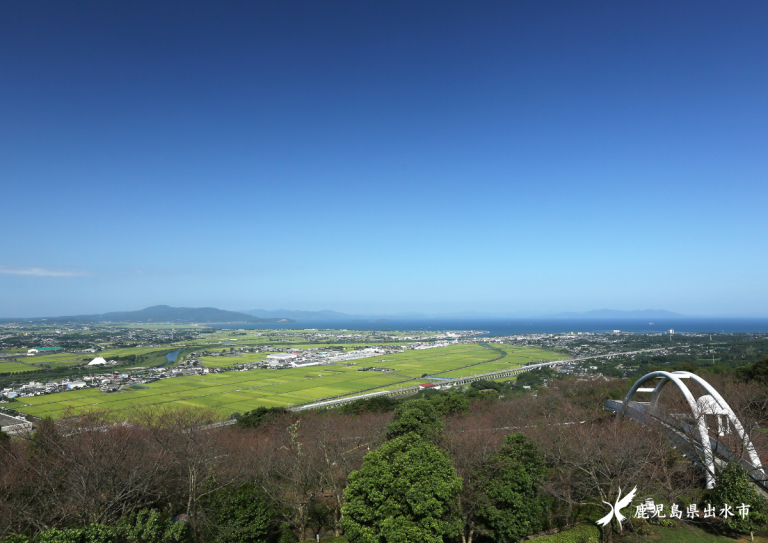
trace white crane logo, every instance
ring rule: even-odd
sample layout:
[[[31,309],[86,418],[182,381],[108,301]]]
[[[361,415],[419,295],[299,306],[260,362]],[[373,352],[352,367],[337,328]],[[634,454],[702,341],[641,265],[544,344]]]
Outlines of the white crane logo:
[[[628,506],[631,502],[637,491],[636,487],[622,499],[621,496],[621,490],[619,487],[619,492],[614,506],[607,502],[602,501],[611,508],[611,512],[607,515],[595,522],[601,526],[606,526],[610,523],[612,518],[615,516],[619,524],[619,528],[621,531],[621,522],[626,519],[620,512],[620,510]]]

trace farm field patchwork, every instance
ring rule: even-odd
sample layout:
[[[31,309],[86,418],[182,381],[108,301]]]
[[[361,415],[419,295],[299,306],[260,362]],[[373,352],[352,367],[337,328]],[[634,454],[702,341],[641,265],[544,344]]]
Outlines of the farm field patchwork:
[[[379,373],[372,375],[368,372],[346,371],[325,372],[325,366],[284,370],[259,370],[166,379],[147,384],[145,388],[132,388],[127,391],[118,393],[105,393],[95,390],[73,391],[63,393],[23,399],[16,408],[26,413],[37,416],[58,416],[69,407],[77,409],[95,407],[112,410],[119,410],[133,407],[171,403],[211,408],[224,417],[234,412],[253,409],[258,406],[291,405],[311,402],[326,397],[352,393],[397,382],[401,378]]]
[[[25,361],[34,364],[42,366],[48,366],[52,368],[61,368],[69,366],[77,366],[86,364],[98,356],[100,356],[108,360],[123,356],[134,355],[139,356],[146,355],[150,353],[163,357],[165,353],[178,349],[172,346],[170,347],[155,347],[135,348],[113,349],[106,350],[95,353],[61,353],[37,355],[30,357],[25,357]]]
[[[92,359],[97,356],[96,354],[84,353],[57,353],[53,354],[47,354],[30,357],[26,361],[38,365],[48,366],[52,368],[56,368],[70,366],[87,364]]]
[[[239,364],[254,363],[265,360],[268,355],[273,353],[267,352],[261,353],[247,353],[235,355],[213,356],[204,356],[200,357],[200,361],[205,367],[212,368],[219,368],[232,367]]]
[[[223,419],[235,412],[248,411],[260,406],[288,406],[313,402],[333,397],[413,385],[425,381],[420,376],[439,374],[445,376],[459,368],[479,364],[471,367],[472,373],[479,373],[497,365],[502,369],[534,360],[559,358],[556,354],[533,348],[502,346],[511,354],[495,362],[487,362],[499,356],[499,351],[474,344],[464,344],[447,347],[407,351],[403,353],[356,360],[354,364],[302,367],[281,370],[269,369],[238,371],[165,379],[116,393],[107,393],[89,389],[20,399],[13,408],[30,415],[59,417],[69,408],[76,410],[94,408],[118,411],[142,406],[171,404],[211,409]],[[220,358],[238,363],[251,356],[262,360],[266,353],[255,353],[238,357],[207,357],[215,360]],[[359,371],[361,367],[393,368],[393,372]]]
[[[472,344],[419,350],[411,350],[401,353],[389,355],[384,355],[356,361],[357,366],[372,366],[378,368],[391,368],[404,377],[419,378],[426,373],[431,374],[490,360],[499,356],[498,352]]]
[[[14,362],[4,361],[0,361],[0,373],[8,373],[25,372],[37,370],[38,368],[24,364]]]
[[[449,377],[454,378],[514,368],[522,366],[529,363],[536,363],[540,361],[545,361],[557,360],[565,357],[557,353],[524,347],[516,347],[508,345],[503,345],[503,350],[507,352],[507,356],[499,360],[481,364],[464,369],[455,370],[440,374],[441,377]]]
[[[257,341],[250,339],[241,339],[236,342],[217,342],[204,345],[200,343],[198,350],[202,351],[217,352],[225,351],[231,348],[239,348],[252,346],[257,347],[274,347],[286,349],[288,353],[291,349],[298,350],[302,350],[313,349],[344,352],[354,350],[359,347],[384,344],[389,345],[403,345],[407,342],[397,342],[391,341],[385,342],[367,341],[363,341],[352,344],[326,343],[289,343],[277,341]]]

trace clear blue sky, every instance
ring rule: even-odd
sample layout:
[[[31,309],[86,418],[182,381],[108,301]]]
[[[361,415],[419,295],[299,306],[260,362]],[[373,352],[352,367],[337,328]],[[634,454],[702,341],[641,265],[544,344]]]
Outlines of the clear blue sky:
[[[0,178],[2,185],[0,264],[0,316],[40,316],[137,309],[154,304],[243,308],[331,309],[351,312],[566,311],[661,308],[688,314],[768,314],[768,6],[766,2],[569,1],[439,2],[435,1],[105,2],[11,0],[0,3]]]

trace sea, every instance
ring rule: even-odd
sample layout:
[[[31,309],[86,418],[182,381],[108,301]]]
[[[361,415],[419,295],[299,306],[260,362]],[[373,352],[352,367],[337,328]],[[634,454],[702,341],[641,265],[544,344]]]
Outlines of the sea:
[[[639,319],[602,318],[598,319],[531,318],[526,319],[497,318],[493,319],[426,319],[348,320],[300,320],[290,323],[239,323],[210,325],[216,328],[225,329],[328,329],[402,331],[433,331],[468,330],[483,331],[486,336],[501,336],[527,334],[583,332],[598,333],[612,333],[618,330],[622,332],[645,334],[654,333],[666,333],[671,329],[678,333],[749,334],[768,334],[768,318],[709,318]]]

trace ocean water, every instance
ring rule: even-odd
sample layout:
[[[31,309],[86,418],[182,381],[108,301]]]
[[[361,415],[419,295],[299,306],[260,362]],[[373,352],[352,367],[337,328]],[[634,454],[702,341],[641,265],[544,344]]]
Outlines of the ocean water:
[[[488,336],[497,336],[522,334],[583,332],[606,333],[615,330],[637,333],[659,333],[674,329],[676,333],[743,333],[747,334],[764,333],[768,334],[768,318],[700,318],[652,319],[644,320],[632,319],[496,319],[397,319],[381,321],[367,320],[298,320],[294,323],[268,324],[231,324],[215,325],[216,328],[229,329],[332,329],[406,331],[485,330]]]

